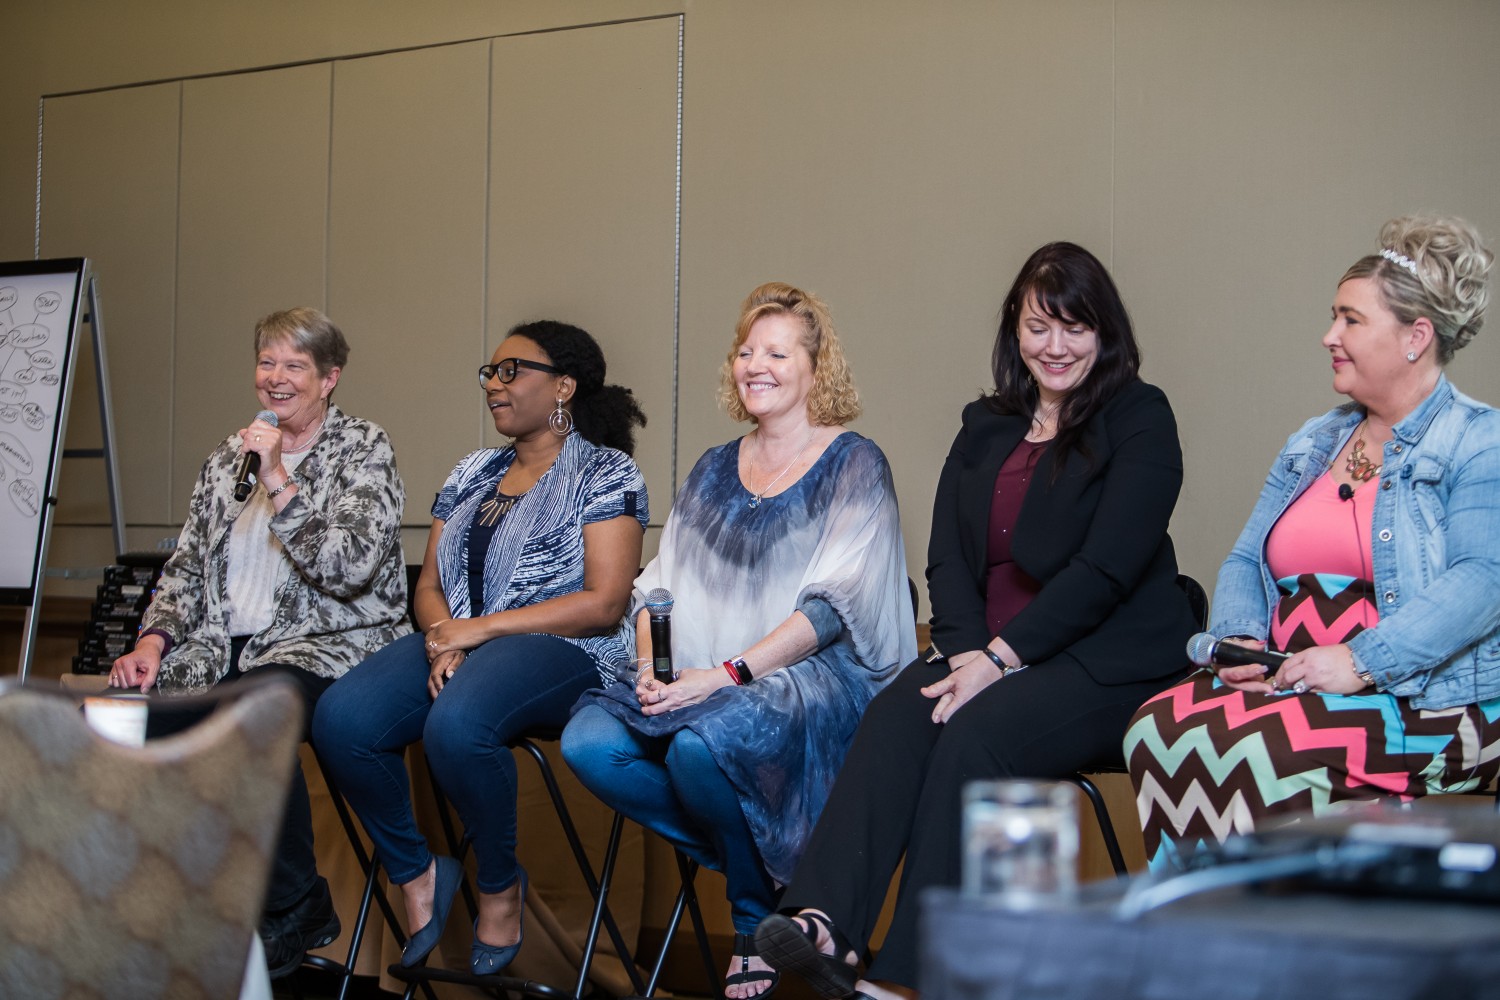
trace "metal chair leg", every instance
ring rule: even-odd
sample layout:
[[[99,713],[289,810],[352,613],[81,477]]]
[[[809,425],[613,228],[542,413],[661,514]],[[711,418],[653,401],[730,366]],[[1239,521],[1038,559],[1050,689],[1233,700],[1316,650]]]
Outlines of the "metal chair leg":
[[[693,927],[698,950],[709,982],[718,982],[719,974],[714,962],[703,917],[696,894],[695,880],[699,865],[679,851],[674,851],[680,879],[680,887],[665,932],[660,950],[655,958],[645,990],[637,996],[644,998],[654,997],[671,945],[680,926],[684,912],[688,915]]]
[[[335,810],[360,869],[365,875],[365,884],[345,960],[341,963],[319,956],[308,956],[304,964],[339,975],[338,1000],[346,1000],[352,984],[354,966],[367,928],[371,905],[377,904],[398,946],[405,947],[406,937],[392,906],[384,894],[376,891],[381,862],[366,850],[345,800],[321,758],[314,754]],[[430,1000],[437,1000],[431,988],[423,984],[423,994]]]
[[[1124,860],[1103,796],[1095,784],[1082,772],[1078,772],[1067,779],[1079,787],[1090,800],[1108,853],[1115,872],[1118,876],[1128,875],[1128,869]]]
[[[644,987],[631,952],[607,904],[608,889],[614,874],[624,819],[616,813],[606,851],[602,873],[596,877],[551,766],[532,738],[523,736],[510,746],[513,751],[523,751],[535,761],[576,863],[594,903],[578,976],[571,995],[545,984],[498,975],[478,978],[467,973],[426,967],[408,970],[391,969],[392,974],[409,983],[404,997],[409,1000],[419,983],[430,994],[430,982],[463,983],[493,990],[559,1000],[581,1000],[588,987],[588,973],[597,949],[600,927],[608,933],[634,988],[641,991]],[[452,855],[462,861],[472,846],[471,838],[457,829],[447,800],[429,761],[427,765],[446,842]],[[478,900],[467,877],[460,883],[472,918],[478,918]],[[536,739],[556,738],[544,733]]]

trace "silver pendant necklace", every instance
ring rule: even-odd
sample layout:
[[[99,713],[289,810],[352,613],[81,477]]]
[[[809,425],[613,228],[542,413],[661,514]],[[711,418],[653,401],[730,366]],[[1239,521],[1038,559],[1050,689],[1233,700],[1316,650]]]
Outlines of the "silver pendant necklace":
[[[755,510],[760,506],[765,494],[775,486],[798,461],[815,436],[817,431],[816,426],[794,457],[773,479],[758,491],[751,490],[751,498],[746,505],[750,508]],[[750,461],[750,472],[753,480],[755,473],[755,461],[753,457]],[[757,451],[760,450],[759,438],[757,437]]]

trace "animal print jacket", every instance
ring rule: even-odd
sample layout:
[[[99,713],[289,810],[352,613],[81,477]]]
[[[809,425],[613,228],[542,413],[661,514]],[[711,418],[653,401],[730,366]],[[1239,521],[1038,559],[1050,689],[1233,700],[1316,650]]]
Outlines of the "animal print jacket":
[[[399,533],[405,496],[388,436],[378,425],[346,415],[331,403],[322,428],[294,477],[299,488],[290,503],[271,520],[271,530],[282,543],[294,569],[279,588],[273,625],[250,638],[239,661],[241,671],[271,663],[288,664],[322,677],[338,677],[372,653],[411,630],[406,618],[406,578]],[[245,506],[232,498],[240,441],[236,434],[221,444],[204,463],[192,496],[187,521],[143,621],[143,629],[161,629],[172,641],[156,682],[164,692],[185,693],[202,691],[227,675],[231,638],[226,627],[228,550],[231,525]]]

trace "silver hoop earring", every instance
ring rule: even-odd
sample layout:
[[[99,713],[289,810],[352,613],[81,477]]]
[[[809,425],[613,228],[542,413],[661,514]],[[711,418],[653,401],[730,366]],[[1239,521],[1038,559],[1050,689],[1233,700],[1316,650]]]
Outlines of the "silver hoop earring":
[[[564,408],[562,396],[556,399],[556,407],[550,416],[548,421],[550,430],[555,434],[561,437],[565,437],[573,430],[574,422],[571,412]]]
[[[1408,362],[1415,363],[1418,358],[1418,354],[1414,351],[1409,351],[1406,355],[1406,359]]]

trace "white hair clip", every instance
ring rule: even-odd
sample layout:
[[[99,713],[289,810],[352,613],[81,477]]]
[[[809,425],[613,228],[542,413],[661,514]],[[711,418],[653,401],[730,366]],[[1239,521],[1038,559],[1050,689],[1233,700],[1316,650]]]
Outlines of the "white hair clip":
[[[1379,251],[1381,256],[1400,267],[1404,268],[1414,275],[1418,273],[1417,265],[1415,261],[1403,254],[1388,248],[1384,248]]]

